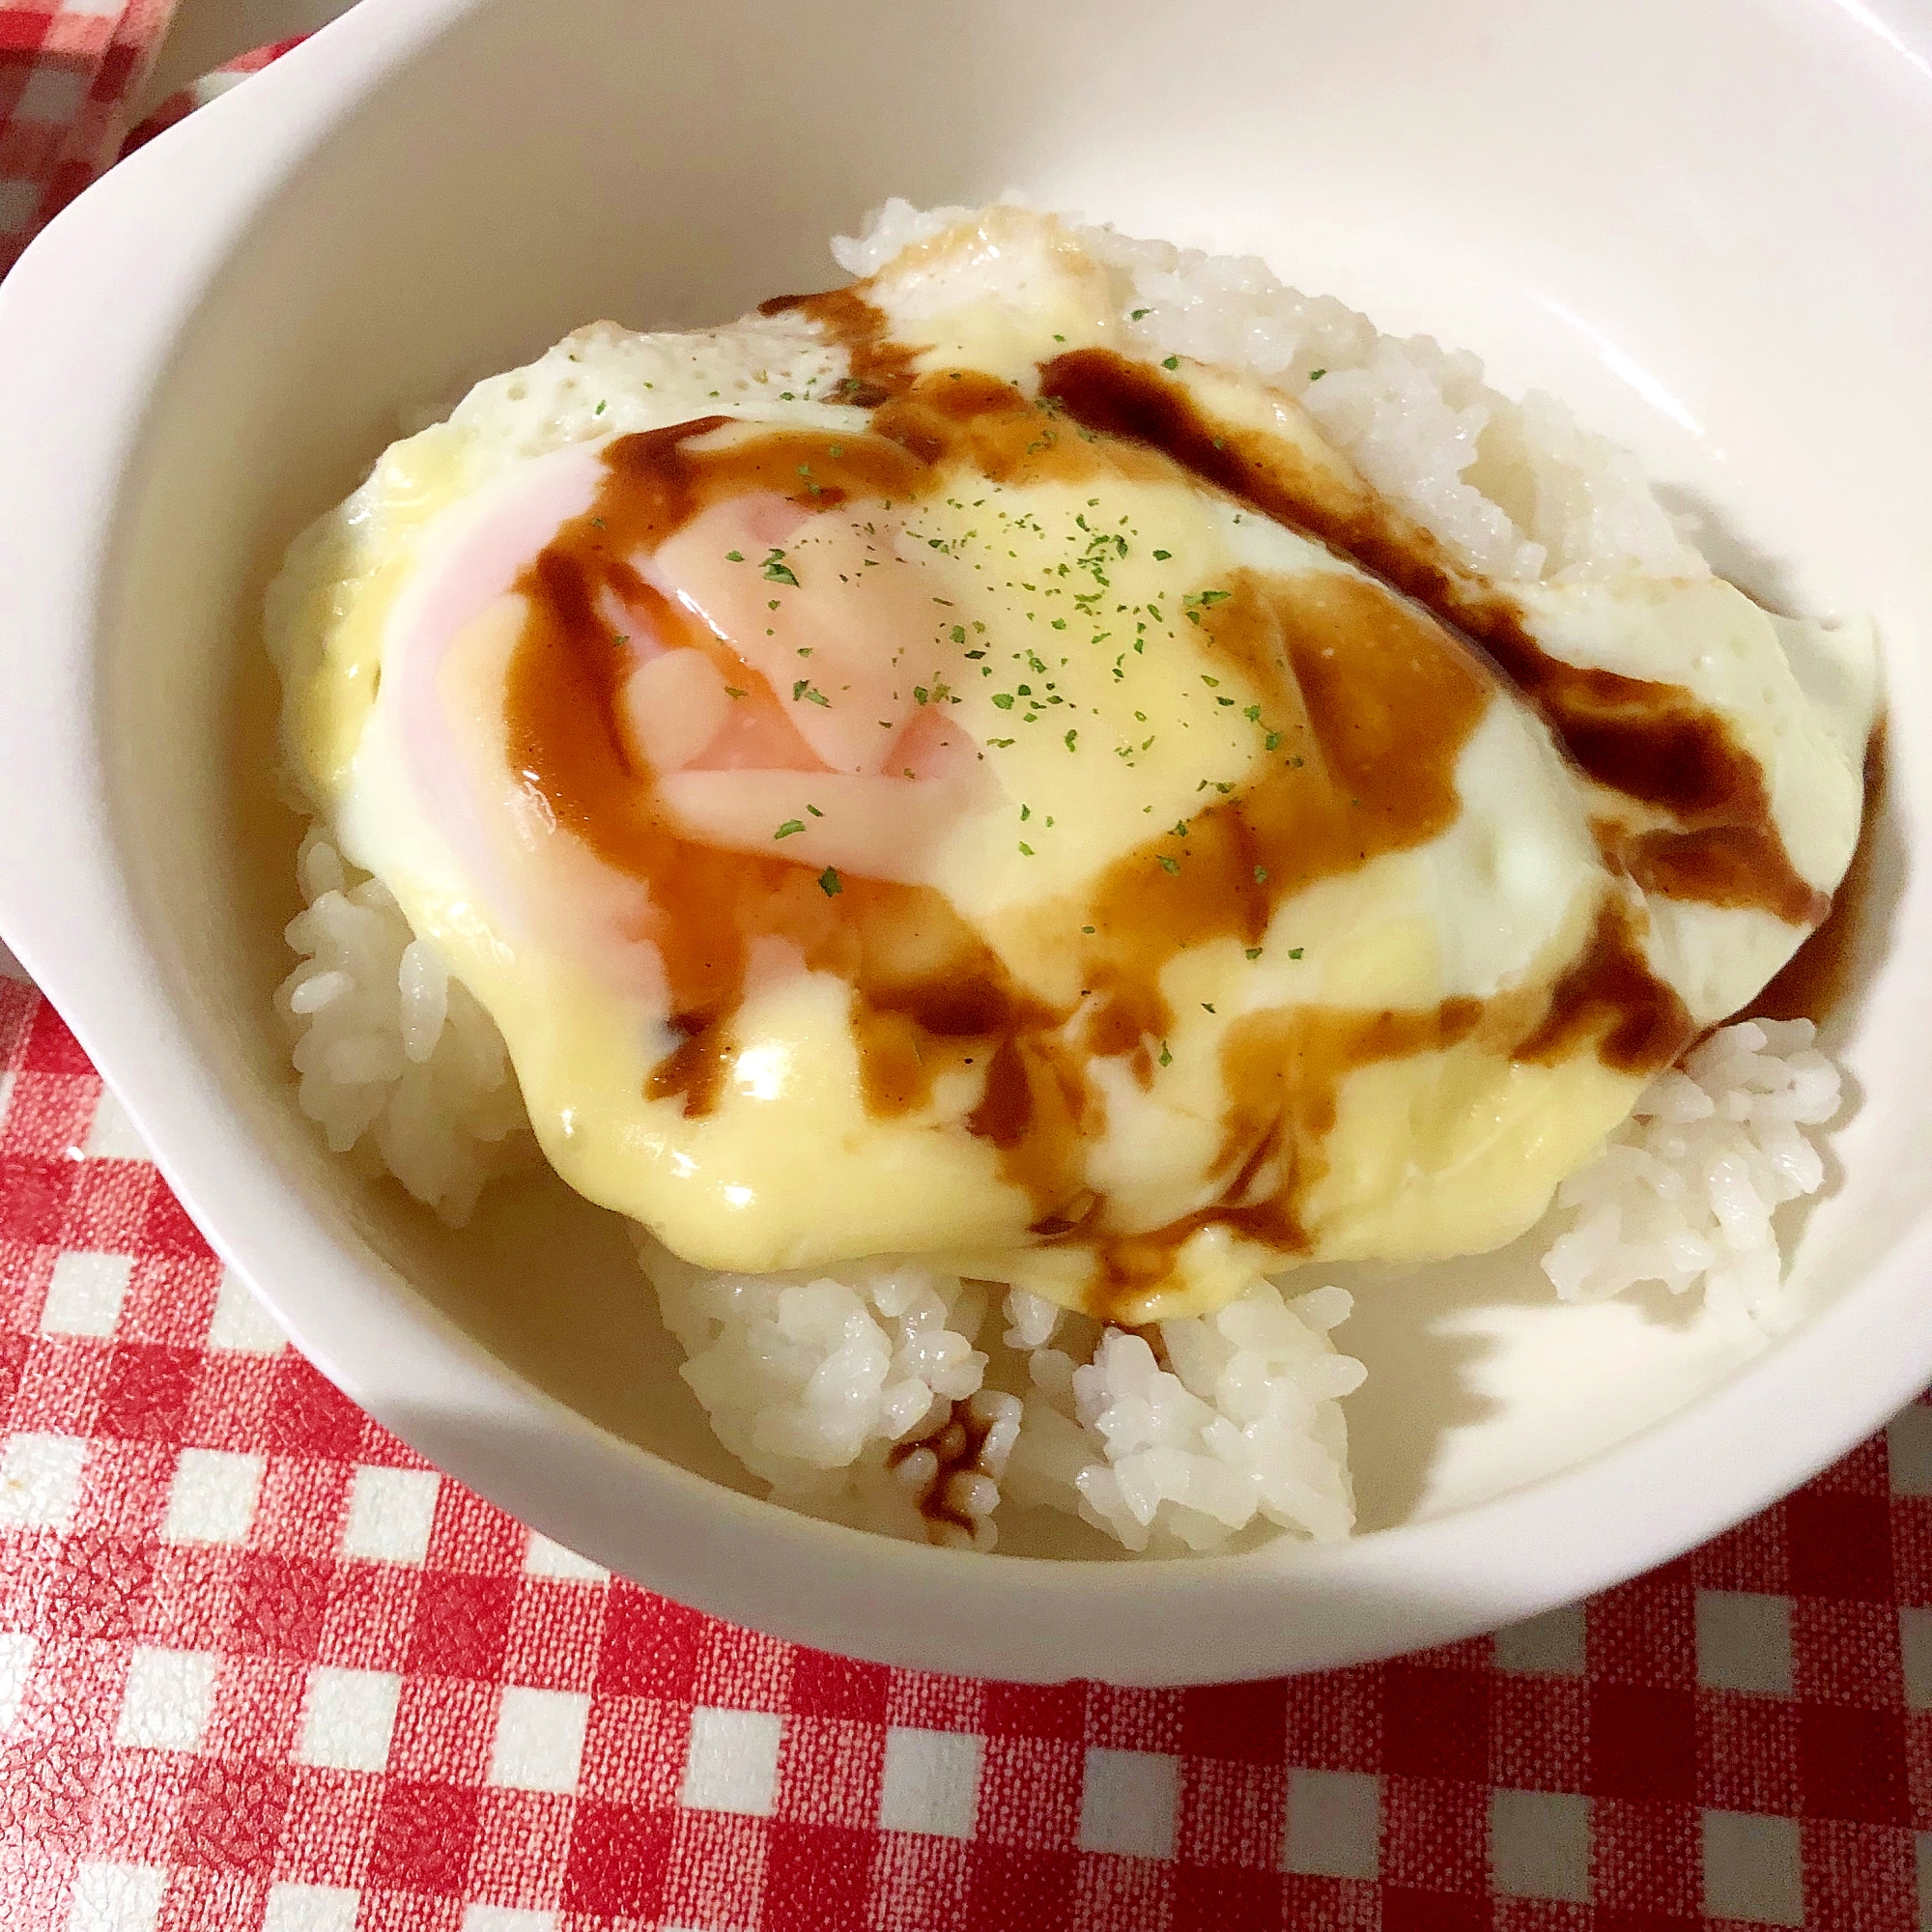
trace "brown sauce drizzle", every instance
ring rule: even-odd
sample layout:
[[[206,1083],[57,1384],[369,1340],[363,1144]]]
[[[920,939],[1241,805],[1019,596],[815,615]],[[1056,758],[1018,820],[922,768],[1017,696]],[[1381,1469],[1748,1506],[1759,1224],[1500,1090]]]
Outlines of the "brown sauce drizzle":
[[[1149,444],[1228,496],[1321,543],[1406,596],[1481,649],[1510,685],[1537,710],[1569,758],[1596,782],[1677,819],[1677,826],[1643,834],[1634,877],[1647,891],[1726,906],[1759,906],[1791,923],[1817,923],[1831,902],[1795,872],[1775,827],[1762,768],[1735,739],[1726,721],[1680,687],[1573,666],[1542,650],[1506,594],[1451,567],[1435,538],[1400,518],[1372,494],[1346,493],[1303,465],[1288,472],[1295,452],[1279,439],[1263,440],[1207,417],[1182,386],[1108,350],[1083,350],[1061,355],[1041,366],[1041,392],[1090,430]]]
[[[1605,1065],[1635,1074],[1669,1065],[1689,1043],[1695,1031],[1684,1004],[1673,988],[1655,977],[1620,905],[1604,910],[1589,947],[1558,982],[1540,1022],[1513,1048],[1516,1060],[1553,1065],[1591,1045]]]
[[[818,294],[779,297],[759,303],[757,312],[766,317],[794,312],[815,321],[826,337],[845,348],[849,372],[827,399],[870,409],[912,386],[919,350],[892,339],[886,315],[852,287]]]
[[[1169,1277],[1177,1251],[1199,1228],[1220,1224],[1290,1255],[1309,1246],[1298,1207],[1321,1175],[1341,1084],[1352,1068],[1481,1037],[1500,1054],[1549,1062],[1582,1049],[1632,1072],[1668,1065],[1692,1037],[1682,1003],[1651,975],[1620,906],[1607,907],[1584,954],[1553,990],[1412,1011],[1284,1009],[1241,1020],[1223,1039],[1226,1112],[1213,1205],[1157,1231],[1125,1233],[1085,1177],[1085,1150],[1105,1125],[1089,1061],[1122,1057],[1145,1085],[1172,1021],[1160,974],[1183,949],[1229,936],[1257,946],[1276,905],[1320,879],[1430,841],[1456,818],[1455,760],[1504,679],[1524,694],[1583,770],[1679,821],[1635,842],[1627,865],[1687,895],[1783,908],[1795,901],[1756,765],[1680,690],[1565,667],[1537,648],[1503,597],[1452,574],[1433,543],[1373,507],[1345,518],[1324,507],[1334,489],[1293,477],[1201,416],[1179,387],[1114,355],[1086,351],[1044,364],[1042,400],[973,371],[919,376],[871,305],[849,291],[765,305],[810,313],[852,350],[846,397],[874,410],[867,434],[771,431],[696,448],[722,417],[617,440],[592,510],[564,527],[519,582],[528,612],[506,683],[510,763],[566,829],[649,890],[646,940],[661,952],[669,988],[669,1037],[648,1090],[698,1116],[717,1104],[753,943],[786,939],[810,968],[846,980],[869,1110],[897,1116],[926,1105],[941,1073],[970,1065],[983,1084],[965,1123],[1031,1200],[1036,1239],[1088,1243],[1098,1259],[1089,1312],[1105,1315]],[[1002,961],[937,891],[848,876],[833,896],[806,866],[687,839],[624,749],[614,711],[624,667],[598,606],[610,595],[717,658],[739,686],[756,673],[649,588],[632,563],[715,501],[771,490],[810,514],[875,497],[913,502],[965,469],[997,482],[1188,473],[1269,517],[1321,539],[1403,594],[1393,598],[1353,578],[1237,575],[1200,627],[1209,648],[1242,667],[1280,720],[1281,751],[1244,789],[1197,812],[1183,839],[1152,839],[1111,866],[1065,923],[1080,948],[1082,999],[1063,1010],[1018,988]]]
[[[973,1399],[956,1399],[944,1418],[924,1435],[896,1443],[887,1455],[887,1466],[897,1471],[919,1451],[930,1452],[937,1460],[937,1469],[929,1480],[922,1484],[915,1502],[929,1526],[936,1531],[947,1525],[974,1537],[981,1520],[953,1506],[947,1494],[953,1475],[977,1470],[993,1427],[992,1421],[980,1415]]]

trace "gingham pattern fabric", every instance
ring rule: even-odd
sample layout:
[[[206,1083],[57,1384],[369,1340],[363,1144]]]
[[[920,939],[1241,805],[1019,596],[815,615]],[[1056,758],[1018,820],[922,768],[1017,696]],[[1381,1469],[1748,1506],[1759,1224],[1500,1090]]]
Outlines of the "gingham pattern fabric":
[[[54,1011],[25,987],[0,981],[0,1920],[13,1932],[1660,1932],[1760,1924],[1893,1932],[1932,1923],[1932,1406],[1918,1406],[1824,1478],[1682,1563],[1535,1623],[1382,1666],[1273,1684],[1184,1690],[1023,1687],[890,1671],[787,1646],[678,1608],[533,1536],[417,1459],[319,1378],[212,1258]]]
[[[42,6],[0,7],[0,274],[9,269],[36,231],[115,158],[128,127],[128,114],[174,11],[176,0],[46,0]]]
[[[125,157],[195,110],[267,67],[306,37],[297,36],[248,51],[159,101],[128,135],[120,147],[119,157]]]
[[[892,1671],[781,1645],[678,1608],[532,1535],[424,1463],[324,1382],[212,1258],[59,1019],[29,988],[0,979],[0,1925],[7,1932],[1684,1932],[1802,1925],[1831,1932],[1932,1929],[1932,1406],[1918,1405],[1836,1468],[1747,1526],[1647,1578],[1494,1636],[1330,1677],[1187,1691],[1021,1687]],[[109,156],[166,4],[0,12],[0,263]],[[207,90],[170,101],[141,135],[180,118]]]

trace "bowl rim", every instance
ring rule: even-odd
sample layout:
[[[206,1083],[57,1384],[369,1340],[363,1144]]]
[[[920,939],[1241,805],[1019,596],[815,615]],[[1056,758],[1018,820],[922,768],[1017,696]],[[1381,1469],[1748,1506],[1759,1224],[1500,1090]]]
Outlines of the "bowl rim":
[[[1155,1564],[1013,1556],[996,1562],[825,1523],[730,1491],[607,1432],[518,1377],[371,1254],[326,1229],[300,1190],[246,1133],[154,964],[109,810],[98,665],[151,394],[226,259],[296,169],[386,78],[489,0],[384,0],[354,9],[283,60],[130,157],[48,227],[0,288],[0,366],[46,372],[0,400],[0,572],[15,615],[0,643],[10,702],[0,709],[0,929],[113,1086],[189,1214],[323,1373],[414,1449],[526,1523],[685,1604],[801,1642],[896,1664],[1029,1681],[1088,1677],[1146,1685],[1217,1681],[1338,1666],[1474,1634],[1582,1596],[1678,1555],[1763,1507],[1844,1453],[1932,1380],[1932,1192],[1888,1256],[1790,1336],[1673,1412],[1577,1463],[1475,1504],[1343,1542]],[[1213,1641],[1175,1646],[1182,1618]],[[144,292],[134,317],[116,299],[132,284]],[[625,1495],[621,1523],[604,1499]]]

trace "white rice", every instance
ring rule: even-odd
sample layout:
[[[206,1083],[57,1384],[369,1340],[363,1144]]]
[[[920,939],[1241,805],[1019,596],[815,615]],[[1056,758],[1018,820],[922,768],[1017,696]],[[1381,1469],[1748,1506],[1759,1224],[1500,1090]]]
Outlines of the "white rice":
[[[1557,1195],[1557,1211],[1575,1210],[1574,1225],[1549,1247],[1543,1266],[1564,1300],[1598,1300],[1643,1282],[1661,1282],[1679,1294],[1701,1283],[1707,1299],[1747,1316],[1769,1333],[1787,1325],[1793,1312],[1782,1289],[1781,1254],[1772,1216],[1777,1208],[1817,1192],[1826,1178],[1822,1151],[1804,1129],[1826,1126],[1839,1111],[1842,1088],[1837,1067],[1814,1047],[1815,1029],[1809,1020],[1747,1021],[1719,1029],[1647,1089],[1630,1120],[1598,1160],[1564,1182]]]
[[[1292,1295],[1266,1280],[1218,1313],[1132,1333],[1068,1315],[1025,1293],[963,1280],[901,1261],[855,1264],[833,1275],[733,1276],[688,1267],[639,1230],[640,1258],[686,1361],[682,1372],[724,1444],[785,1505],[889,1533],[992,1548],[1001,1510],[1045,1508],[1074,1514],[1131,1551],[1172,1555],[1243,1545],[1266,1533],[1339,1539],[1354,1522],[1342,1400],[1365,1373],[1331,1343],[1350,1299],[1332,1286]],[[1486,386],[1479,361],[1423,338],[1390,339],[1339,302],[1284,288],[1256,258],[1214,258],[1084,227],[1079,241],[1117,273],[1121,314],[1137,347],[1251,370],[1295,396],[1370,480],[1476,569],[1505,582],[1709,574],[1686,533],[1653,498],[1632,456],[1579,428],[1558,401],[1535,392],[1516,402]],[[534,1154],[500,1034],[376,880],[355,880],[318,829],[298,861],[306,908],[287,929],[302,961],[275,996],[294,1037],[300,1103],[337,1150],[389,1173],[452,1224],[466,1220],[489,1177]],[[1564,1299],[1596,1298],[1652,1280],[1735,1307],[1769,1328],[1783,1319],[1776,1208],[1820,1187],[1825,1165],[1812,1137],[1838,1110],[1839,1078],[1804,1021],[1724,1027],[1652,1087],[1603,1158],[1563,1185],[1556,1212],[1573,1217],[1544,1264]],[[834,254],[862,275],[967,211],[921,213],[896,200]]]
[[[275,1004],[294,1033],[299,1105],[322,1127],[332,1151],[359,1150],[373,1170],[388,1172],[452,1226],[468,1221],[483,1185],[495,1174],[536,1158],[535,1146],[502,1037],[486,1010],[445,969],[440,953],[413,935],[396,900],[379,880],[363,877],[353,884],[341,856],[319,829],[311,828],[298,857],[298,878],[308,906],[286,928],[287,943],[303,958],[276,991]]]
[[[1561,401],[1537,390],[1516,401],[1484,384],[1482,361],[1466,352],[1445,351],[1430,337],[1391,338],[1334,298],[1307,296],[1281,283],[1258,257],[1214,257],[1161,242],[1139,241],[1067,218],[1082,248],[1117,272],[1116,298],[1130,344],[1151,359],[1175,354],[1251,372],[1293,396],[1372,484],[1432,531],[1467,565],[1498,581],[1567,581],[1625,575],[1704,578],[1710,568],[1679,523],[1657,502],[1632,454],[1579,427]],[[904,248],[972,215],[963,207],[922,212],[895,198],[869,220],[860,237],[834,240],[833,254],[847,272],[868,276]]]
[[[687,1361],[682,1372],[723,1443],[786,1505],[819,1516],[987,1550],[995,1546],[999,1503],[1067,1510],[1134,1551],[1210,1550],[1259,1520],[1312,1537],[1344,1537],[1354,1520],[1339,1399],[1361,1384],[1361,1365],[1335,1352],[1327,1333],[1350,1314],[1350,1296],[1330,1287],[1290,1300],[1268,1282],[1215,1315],[1156,1324],[1164,1368],[1147,1337],[1074,1317],[1019,1290],[1005,1293],[1002,1323],[987,1319],[998,1289],[903,1263],[851,1264],[839,1274],[730,1275],[693,1268],[639,1230],[639,1258]]]
[[[912,1264],[855,1265],[838,1278],[803,1273],[747,1276],[701,1270],[679,1261],[639,1230],[639,1259],[658,1292],[663,1317],[688,1357],[682,1372],[725,1447],[771,1487],[772,1498],[810,1513],[919,1534],[922,1503],[943,1479],[946,1493],[934,1498],[974,1521],[957,1539],[990,1548],[998,1482],[1019,1425],[1019,1403],[983,1388],[987,1356],[974,1346],[987,1309],[985,1291]],[[937,1453],[894,1454],[944,1431],[959,1407],[977,1401],[989,1434],[978,1456],[940,1474]]]
[[[1082,1321],[1016,1291],[1008,1296],[1008,1344],[1025,1350],[1029,1389],[1009,1474],[1009,1491],[1017,1505],[1067,1508],[1133,1551],[1201,1552],[1216,1548],[1258,1520],[1311,1538],[1332,1540],[1348,1535],[1355,1515],[1340,1400],[1362,1384],[1362,1364],[1336,1352],[1328,1332],[1349,1317],[1352,1299],[1330,1286],[1291,1298],[1265,1280],[1215,1314],[1154,1324],[1164,1364],[1146,1335]],[[1064,1328],[1068,1348],[1049,1346]]]

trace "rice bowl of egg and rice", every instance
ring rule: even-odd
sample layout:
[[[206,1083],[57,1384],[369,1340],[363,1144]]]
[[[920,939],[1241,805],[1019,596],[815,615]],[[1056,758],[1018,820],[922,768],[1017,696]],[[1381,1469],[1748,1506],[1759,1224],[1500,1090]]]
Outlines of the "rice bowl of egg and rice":
[[[1858,843],[1878,676],[1870,629],[1774,618],[1719,579],[1631,459],[1545,396],[1502,397],[1472,359],[1283,286],[1262,263],[1187,253],[1014,207],[921,213],[895,202],[835,252],[858,287],[704,332],[651,336],[595,324],[387,450],[358,493],[297,541],[268,603],[289,772],[309,814],[282,1009],[306,1112],[338,1152],[459,1223],[497,1175],[539,1159],[633,1226],[641,1270],[712,1431],[777,1503],[886,1534],[991,1550],[1012,1511],[1065,1512],[1135,1554],[1184,1555],[1350,1532],[1349,1299],[1324,1267],[1484,1253],[1537,1226],[1550,1294],[1583,1300],[1655,1281],[1772,1330],[1787,1319],[1774,1210],[1819,1189],[1841,1085],[1804,1018],[1740,1017],[1822,919]]]

